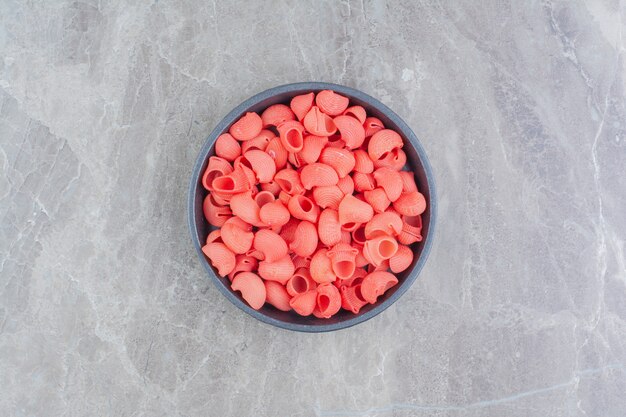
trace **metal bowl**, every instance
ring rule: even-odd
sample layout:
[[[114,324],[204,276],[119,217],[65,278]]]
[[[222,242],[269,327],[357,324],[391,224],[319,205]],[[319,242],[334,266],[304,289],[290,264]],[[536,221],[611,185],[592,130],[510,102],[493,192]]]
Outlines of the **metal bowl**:
[[[324,332],[342,329],[361,323],[379,314],[399,299],[415,281],[424,265],[432,245],[435,227],[437,205],[433,172],[425,152],[417,137],[405,122],[393,111],[376,99],[360,91],[340,85],[320,82],[304,82],[284,85],[269,89],[250,98],[239,105],[220,121],[208,137],[198,155],[191,177],[188,199],[188,221],[192,240],[200,260],[208,275],[224,296],[236,306],[258,320],[288,330],[307,332]],[[419,191],[426,197],[427,209],[422,215],[423,226],[422,230],[423,240],[413,245],[415,257],[412,264],[408,269],[397,275],[400,283],[380,297],[377,303],[365,305],[357,315],[343,310],[328,319],[320,319],[313,316],[303,317],[293,312],[284,312],[267,305],[258,310],[254,310],[243,300],[239,294],[231,290],[229,279],[218,276],[201,251],[201,247],[211,229],[203,214],[202,205],[207,192],[201,184],[202,175],[207,165],[209,157],[214,154],[214,145],[218,136],[227,131],[236,120],[247,112],[260,112],[271,105],[279,103],[289,104],[292,97],[313,91],[317,92],[328,89],[349,97],[351,105],[361,105],[367,110],[368,116],[374,116],[380,119],[385,126],[396,131],[402,136],[408,165],[414,172]]]

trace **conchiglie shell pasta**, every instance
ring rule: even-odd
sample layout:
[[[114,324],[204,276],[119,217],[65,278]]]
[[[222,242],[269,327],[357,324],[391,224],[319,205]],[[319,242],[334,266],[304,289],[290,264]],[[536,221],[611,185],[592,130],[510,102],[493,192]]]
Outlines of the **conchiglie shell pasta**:
[[[346,109],[343,113],[345,115],[351,116],[358,120],[361,125],[365,124],[366,117],[366,113],[365,109],[361,106],[356,105],[358,106],[353,106]]]
[[[248,112],[230,127],[229,133],[237,140],[244,141],[249,140],[254,138],[261,132],[263,125],[261,117],[257,114],[253,112]]]
[[[384,261],[392,257],[396,252],[398,248],[397,241],[392,237],[384,235],[367,240],[363,247],[363,256],[375,267],[379,266]]]
[[[217,177],[212,181],[212,191],[227,195],[231,195],[241,193],[251,189],[251,182],[243,167],[237,166],[230,174]]]
[[[341,139],[345,142],[345,146],[349,149],[355,149],[361,146],[365,139],[365,132],[361,123],[356,119],[354,117],[341,115],[334,118],[333,121],[340,133]]]
[[[316,187],[313,190],[313,197],[316,204],[322,208],[327,208],[338,209],[339,204],[344,195],[341,189],[335,185],[330,186],[326,186]]]
[[[389,206],[391,202],[387,196],[383,188],[378,187],[373,190],[364,191],[363,195],[367,203],[370,204],[376,213],[381,213],[385,211]]]
[[[320,212],[319,207],[312,202],[309,198],[302,195],[297,195],[291,197],[288,203],[288,208],[292,216],[297,219],[309,221],[313,223],[316,223]]]
[[[260,219],[262,223],[271,227],[280,227],[284,225],[288,222],[290,218],[290,214],[288,209],[284,206],[282,202],[278,201],[273,201],[261,207],[259,214]]]
[[[213,267],[217,269],[218,275],[225,277],[235,268],[236,260],[235,255],[224,243],[211,243],[202,247],[203,253],[208,257]]]
[[[300,122],[294,121],[288,121],[281,124],[277,127],[280,137],[281,142],[285,149],[289,152],[295,153],[299,152],[303,149],[304,139],[304,128]]]
[[[302,316],[307,316],[311,315],[313,311],[316,306],[317,296],[317,291],[313,290],[305,293],[294,296],[290,301],[290,305],[293,310],[297,313]]]
[[[331,248],[327,253],[331,260],[332,269],[335,275],[340,279],[346,279],[352,276],[356,268],[355,259],[359,251],[348,244],[344,243],[338,243]]]
[[[374,212],[371,206],[367,203],[358,199],[352,195],[345,195],[339,206],[339,220],[342,225],[349,223],[366,223],[374,216]]]
[[[305,189],[309,190],[316,186],[324,186],[337,185],[339,178],[337,173],[331,166],[321,163],[314,163],[305,166],[302,170],[300,175],[300,179]]]
[[[398,171],[392,169],[387,167],[383,167],[376,170],[373,175],[375,180],[378,187],[382,187],[387,195],[388,199],[392,202],[396,201],[400,196],[402,192],[402,178]]]
[[[421,216],[402,216],[403,224],[402,230],[398,237],[399,242],[405,245],[409,245],[413,243],[422,241],[422,237],[421,233],[422,225]]]
[[[211,231],[208,235],[206,239],[206,244],[213,243],[213,242],[218,243],[224,243],[222,239],[221,238],[221,233],[220,229],[216,229],[216,230]]]
[[[389,259],[389,267],[393,273],[399,273],[405,270],[410,266],[412,262],[414,257],[413,252],[409,247],[404,245],[400,245],[395,255]]]
[[[401,215],[412,216],[416,216],[422,214],[425,210],[426,206],[426,202],[424,197],[421,193],[417,192],[410,192],[406,193],[403,193],[393,204],[394,209]]]
[[[250,250],[255,235],[247,225],[243,227],[239,222],[240,219],[236,218],[231,218],[221,227],[221,236],[224,243],[230,250],[236,254],[243,254]]]
[[[361,291],[361,284],[351,287],[342,287],[340,290],[342,306],[345,310],[350,311],[354,314],[358,314],[361,308],[369,303],[365,300],[364,301]]]
[[[397,148],[401,148],[403,145],[402,139],[398,133],[389,129],[384,129],[375,133],[371,138],[368,145],[368,154],[373,161],[376,161],[386,154]]]
[[[221,227],[232,214],[231,208],[227,206],[221,206],[216,203],[214,199],[212,194],[208,194],[205,198],[203,204],[203,212],[205,217],[210,224],[217,227]]]
[[[371,239],[377,236],[383,235],[396,236],[401,233],[403,226],[403,222],[400,216],[397,213],[387,212],[377,214],[366,224],[364,232],[366,238]]]
[[[367,174],[374,172],[374,166],[372,161],[367,152],[361,149],[356,149],[353,153],[355,160],[355,164],[354,171]]]
[[[279,235],[271,230],[261,229],[256,232],[253,244],[254,249],[255,249],[263,254],[263,259],[269,262],[273,262],[284,257],[288,252],[288,246],[284,239]]]
[[[273,179],[276,172],[276,166],[274,161],[268,153],[258,150],[250,150],[243,155],[250,164],[252,169],[255,173],[257,181],[261,183],[265,183],[270,181]]]
[[[391,273],[384,271],[377,271],[369,274],[365,277],[361,286],[361,292],[364,299],[373,305],[379,296],[383,294],[398,283],[398,279]]]
[[[370,117],[366,118],[363,124],[365,131],[365,136],[367,137],[371,137],[372,135],[385,128],[382,122],[379,118],[373,117]]]
[[[399,172],[405,165],[407,160],[405,152],[401,149],[397,148],[382,157],[378,160],[373,162],[375,168],[388,167],[393,169]]]
[[[213,156],[209,158],[209,162],[207,167],[203,175],[202,179],[202,183],[205,189],[209,190],[213,190],[212,183],[215,178],[229,174],[233,171],[233,167],[231,165],[226,159],[218,157]]]
[[[317,291],[316,306],[319,313],[315,315],[321,318],[329,318],[340,310],[341,306],[341,296],[338,289],[334,286],[329,284],[324,284],[317,287]]]
[[[308,292],[316,289],[317,283],[312,279],[308,268],[298,268],[292,277],[288,281],[286,285],[286,290],[291,297]]]
[[[293,275],[295,271],[295,268],[291,258],[288,254],[273,262],[263,261],[260,262],[258,268],[258,274],[264,279],[278,282],[284,285]]]
[[[275,201],[275,197],[274,196],[271,192],[267,191],[262,191],[257,193],[254,197],[254,199],[259,208],[261,208],[265,205]]]
[[[291,299],[284,286],[277,282],[273,281],[265,281],[264,283],[266,291],[266,302],[279,310],[284,311],[290,311],[291,307],[289,303]]]
[[[312,107],[315,95],[312,91],[311,93],[296,96],[292,99],[290,103],[290,107],[293,112],[296,116],[299,121],[303,120],[306,115]]]
[[[259,218],[260,210],[256,202],[252,197],[251,192],[248,191],[243,193],[237,194],[232,197],[230,205],[234,215],[242,219],[247,223],[257,226],[262,226],[263,224]]]
[[[318,283],[329,283],[333,282],[337,278],[333,271],[331,261],[327,254],[327,249],[319,249],[313,256],[311,260],[310,268],[310,272],[312,279]]]
[[[270,140],[265,150],[265,151],[274,161],[276,169],[280,169],[284,168],[287,162],[288,156],[288,152],[283,145],[281,139],[276,137]]]
[[[233,135],[226,133],[219,136],[216,141],[215,146],[215,152],[217,156],[222,158],[228,161],[232,161],[241,154],[241,147],[238,141],[231,136]]]
[[[277,104],[270,106],[261,114],[261,118],[263,123],[263,127],[272,126],[277,126],[286,121],[295,120],[295,116],[292,110],[287,106],[283,104]]]
[[[339,178],[342,178],[348,175],[355,167],[355,158],[351,151],[346,149],[332,148],[325,148],[320,155],[320,162],[332,167],[337,173]]]
[[[373,174],[369,174],[357,172],[354,172],[352,176],[355,191],[361,192],[362,191],[372,191],[375,187],[375,180]]]
[[[341,230],[341,225],[339,221],[338,211],[331,209],[324,209],[320,215],[318,225],[318,233],[319,239],[325,246],[332,246],[340,242],[342,237]]]
[[[316,97],[315,101],[320,110],[326,114],[332,116],[336,116],[341,114],[347,109],[349,102],[348,98],[336,93],[331,90],[323,90],[318,93]]]
[[[298,172],[292,169],[286,168],[276,173],[274,180],[280,187],[284,192],[290,195],[296,195],[304,193],[304,188],[300,180],[300,176]]]
[[[234,268],[228,275],[229,279],[231,282],[236,275],[241,272],[248,272],[255,271],[258,266],[258,260],[254,257],[247,255],[244,254],[236,256],[236,263]]]
[[[301,161],[307,164],[311,164],[317,162],[323,149],[328,143],[328,138],[323,136],[307,135],[304,139],[304,143],[303,148],[298,154]]]
[[[312,255],[318,247],[318,236],[316,227],[313,223],[306,221],[302,221],[297,227],[294,235],[294,239],[289,246],[292,251],[299,256],[304,257]]]
[[[271,131],[267,130],[263,130],[258,136],[250,140],[243,142],[241,148],[243,154],[250,150],[256,149],[258,150],[265,151],[269,143],[275,136]]]
[[[251,272],[241,272],[235,276],[231,284],[231,288],[235,291],[241,292],[242,297],[253,309],[258,310],[264,305],[266,298],[266,291],[265,286],[261,278],[257,275]]]
[[[399,173],[401,177],[402,183],[402,192],[406,192],[404,193],[418,191],[417,185],[416,185],[413,172],[408,171],[400,171]]]
[[[305,129],[310,133],[317,136],[329,136],[335,133],[337,130],[332,118],[328,115],[324,113],[317,107],[313,106],[306,115],[303,121]]]

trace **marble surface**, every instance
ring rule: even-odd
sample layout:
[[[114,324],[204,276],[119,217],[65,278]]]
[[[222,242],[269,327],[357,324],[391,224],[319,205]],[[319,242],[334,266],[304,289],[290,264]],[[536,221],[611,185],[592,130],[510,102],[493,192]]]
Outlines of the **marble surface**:
[[[626,53],[626,2],[617,0],[559,1],[374,1],[170,2],[65,1],[33,2],[1,0],[0,17],[0,416],[543,416],[626,416]],[[440,196],[440,221],[433,251],[420,279],[400,301],[375,319],[353,328],[330,334],[295,334],[259,323],[230,304],[207,279],[197,259],[186,226],[186,190],[192,164],[208,132],[232,107],[256,92],[282,83],[317,79],[345,84],[376,96],[405,118],[422,140],[434,168]]]

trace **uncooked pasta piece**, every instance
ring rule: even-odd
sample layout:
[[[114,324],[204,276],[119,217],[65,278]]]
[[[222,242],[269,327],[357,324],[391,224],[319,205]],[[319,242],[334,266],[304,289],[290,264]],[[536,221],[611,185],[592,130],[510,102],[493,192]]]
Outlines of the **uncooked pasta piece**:
[[[340,203],[338,212],[340,224],[355,223],[366,223],[374,216],[374,212],[371,206],[367,203],[359,199],[352,195],[346,195]]]
[[[258,266],[258,260],[251,256],[244,254],[240,255],[236,255],[236,263],[234,268],[228,275],[229,280],[232,282],[233,278],[240,272],[247,272],[256,271]]]
[[[296,229],[300,222],[301,221],[292,217],[281,229],[279,235],[284,239],[286,243],[290,244],[293,240],[295,236]]]
[[[213,242],[220,243],[224,243],[222,239],[221,238],[221,233],[220,229],[216,229],[216,230],[211,231],[208,235],[206,239],[206,244],[213,243]]]
[[[346,149],[332,148],[325,148],[322,152],[319,159],[320,162],[332,167],[337,173],[339,178],[344,178],[354,169],[355,163],[355,158],[351,151]]]
[[[398,246],[396,239],[387,235],[381,235],[367,240],[363,247],[363,255],[369,262],[371,264],[376,267],[380,265],[384,261],[392,257],[397,252]]]
[[[281,124],[277,127],[280,137],[281,142],[287,151],[295,153],[299,152],[303,149],[304,139],[303,135],[304,133],[304,128],[300,122],[296,121],[288,121]]]
[[[412,262],[414,257],[413,252],[408,246],[403,245],[399,245],[398,249],[395,255],[389,259],[389,267],[393,273],[399,273],[405,270],[410,266]]]
[[[279,185],[274,181],[271,181],[260,185],[263,191],[268,191],[274,195],[276,197],[280,193],[281,189]]]
[[[217,138],[215,145],[215,152],[217,156],[222,158],[228,161],[232,161],[241,154],[241,147],[239,143],[233,136],[228,133],[224,133]]]
[[[248,184],[252,189],[256,182],[256,175],[251,168],[250,164],[242,154],[240,157],[236,158],[233,164],[234,169],[233,172],[240,176],[239,171],[243,172],[244,176],[247,180]]]
[[[315,100],[316,104],[320,110],[327,114],[331,116],[336,116],[341,114],[347,109],[349,102],[348,98],[336,93],[331,90],[323,90],[318,93]]]
[[[232,125],[229,131],[232,136],[236,139],[242,141],[250,140],[254,138],[261,132],[263,125],[261,117],[256,113],[252,112],[248,112]]]
[[[289,210],[285,207],[283,203],[279,201],[273,201],[262,206],[259,213],[260,220],[265,224],[271,227],[280,227],[284,225],[289,221],[290,217]]]
[[[311,315],[316,305],[317,295],[317,290],[313,290],[305,293],[294,296],[290,301],[290,305],[293,310],[300,315],[305,316]]]
[[[366,118],[363,124],[365,131],[365,135],[366,137],[370,137],[377,132],[384,129],[385,128],[382,122],[378,118],[374,117],[369,117],[367,118]]]
[[[224,243],[234,254],[244,254],[251,248],[254,237],[251,226],[249,225],[239,218],[233,217],[225,222],[225,223],[221,228],[221,236]]]
[[[320,249],[311,257],[310,272],[312,279],[318,283],[329,283],[333,282],[337,278],[333,271],[331,261],[327,254],[327,249]]]
[[[393,206],[398,213],[402,215],[411,216],[416,216],[422,214],[425,210],[426,206],[425,197],[420,193],[415,191],[413,192],[403,193],[393,204]]]
[[[391,203],[386,193],[383,188],[378,187],[373,190],[368,190],[363,192],[364,197],[367,203],[370,204],[376,213],[382,213],[388,208]]]
[[[291,110],[293,111],[299,121],[302,121],[311,108],[312,107],[315,95],[312,91],[311,93],[296,96],[291,100],[290,105]]]
[[[257,205],[261,208],[265,205],[275,201],[275,197],[271,192],[267,191],[262,191],[257,193],[254,197],[254,199]]]
[[[362,124],[356,119],[354,117],[341,115],[334,118],[333,121],[341,136],[341,140],[345,141],[345,146],[349,149],[355,149],[361,146],[365,139],[365,133]]]
[[[381,157],[395,149],[403,147],[402,139],[398,133],[389,129],[384,129],[375,133],[371,138],[368,145],[368,154],[373,161],[378,161]]]
[[[313,192],[313,197],[316,204],[323,209],[326,208],[338,209],[339,203],[344,195],[341,189],[335,185],[330,186],[324,186],[314,187]]]
[[[300,268],[304,268],[308,269],[310,265],[311,256],[303,257],[301,257],[297,255],[294,255],[292,259],[294,263],[294,265],[296,269]]]
[[[304,143],[303,148],[298,155],[301,161],[307,164],[311,164],[317,162],[323,149],[328,143],[328,138],[324,136],[308,135],[304,137]]]
[[[374,189],[376,185],[375,184],[375,180],[373,174],[369,174],[357,172],[352,173],[352,177],[354,184],[354,189],[359,192],[364,191],[370,191]]]
[[[349,194],[353,194],[354,192],[354,182],[352,178],[353,177],[347,176],[343,178],[340,178],[337,184],[337,187],[342,191],[344,195]]]
[[[338,243],[328,250],[327,255],[331,261],[332,269],[337,278],[342,279],[350,278],[353,274],[356,268],[355,259],[359,251],[349,244],[343,243]]]
[[[243,167],[237,166],[230,174],[217,177],[213,180],[211,185],[214,192],[230,195],[241,193],[251,189],[251,183]]]
[[[406,193],[409,192],[418,191],[418,189],[414,179],[414,175],[413,172],[407,171],[400,171],[399,173],[401,177],[403,188],[402,186],[402,191]]]
[[[422,241],[422,237],[421,233],[422,225],[421,216],[417,215],[418,216],[402,216],[403,222],[402,232],[399,234],[398,239],[399,242],[405,245],[409,245],[413,243]]]
[[[364,300],[368,301],[369,303],[374,304],[379,296],[383,294],[398,283],[398,279],[391,273],[384,271],[376,271],[367,275],[364,279],[361,285],[361,292]]]
[[[288,208],[292,216],[297,219],[309,221],[316,224],[320,212],[319,207],[312,202],[309,198],[302,195],[296,195],[291,197],[288,203]]]
[[[281,139],[277,137],[270,139],[265,151],[274,161],[277,170],[284,168],[287,162],[288,156],[288,152],[283,145]]]
[[[209,162],[207,167],[203,175],[202,179],[202,183],[205,189],[213,191],[212,184],[215,178],[226,175],[230,174],[233,170],[233,168],[229,162],[222,158],[213,156],[209,158]]]
[[[273,179],[276,172],[276,166],[274,161],[268,153],[258,150],[250,150],[245,153],[244,156],[249,163],[256,176],[257,182],[264,183],[271,181]]]
[[[286,289],[289,295],[293,297],[294,296],[315,290],[318,284],[312,279],[308,268],[298,268],[292,277],[288,281],[286,285]]]
[[[347,287],[354,286],[360,284],[363,280],[363,279],[368,273],[365,269],[361,267],[357,267],[349,278],[345,279],[340,282],[341,286],[349,286]]]
[[[361,284],[351,287],[341,287],[340,291],[342,304],[341,305],[344,310],[350,311],[354,314],[358,314],[361,308],[369,303],[365,300],[364,301],[361,291]]]
[[[208,194],[205,198],[203,204],[203,212],[206,219],[210,224],[217,227],[221,227],[226,221],[226,220],[232,216],[232,212],[230,207],[218,205],[215,201],[212,194]]]
[[[265,281],[264,283],[266,291],[266,302],[279,310],[284,311],[290,311],[291,309],[289,302],[291,298],[287,292],[284,286],[277,282],[273,281]]]
[[[316,309],[314,309],[313,314],[320,318],[329,318],[338,312],[341,307],[341,296],[339,290],[334,285],[328,284],[322,284],[317,287]]]
[[[365,224],[360,224],[358,228],[351,232],[353,245],[354,244],[358,246],[363,246],[365,242],[367,239],[365,233]]]
[[[399,235],[403,227],[403,222],[401,218],[397,213],[388,212],[384,212],[375,215],[365,226],[364,234],[367,239],[372,239],[377,236],[384,235],[395,236]]]
[[[333,148],[340,148],[340,149],[345,147],[345,142],[341,139],[341,135],[337,134],[328,137],[328,142],[327,146]]]
[[[317,107],[314,105],[304,118],[303,123],[306,130],[313,135],[322,136],[329,136],[334,134],[337,130],[332,118],[328,115],[324,113]]]
[[[257,203],[252,197],[251,192],[247,191],[248,192],[232,195],[230,206],[234,215],[240,218],[247,223],[256,226],[263,226],[259,216],[260,210]]]
[[[316,186],[322,186],[337,185],[339,178],[337,173],[331,166],[321,163],[313,163],[302,168],[300,175],[301,182],[305,189],[309,190]]]
[[[231,288],[235,291],[241,292],[242,297],[253,309],[258,310],[263,306],[266,300],[266,290],[262,279],[257,275],[251,272],[241,272],[235,276],[231,284]]]
[[[287,106],[283,104],[277,104],[270,106],[262,112],[261,117],[263,123],[263,127],[272,126],[277,126],[286,121],[295,120],[295,116],[291,109]]]
[[[235,268],[236,262],[235,254],[223,243],[211,243],[202,247],[202,251],[209,259],[213,267],[217,269],[218,275],[225,277]]]
[[[302,221],[297,227],[292,241],[289,246],[292,251],[299,256],[304,257],[312,255],[318,247],[318,236],[316,226],[312,223],[308,221]]]
[[[387,154],[383,156],[378,160],[373,162],[375,168],[388,167],[393,169],[399,172],[405,165],[407,160],[405,152],[401,149],[398,148],[393,150]]]
[[[344,115],[348,115],[353,117],[357,119],[362,126],[365,122],[366,118],[366,113],[365,109],[361,106],[356,105],[358,106],[353,106],[346,109],[343,113]]]
[[[210,194],[216,204],[220,206],[227,206],[230,204],[230,200],[232,196],[231,194],[226,194],[213,191]]]
[[[318,233],[319,239],[325,246],[333,246],[341,241],[341,225],[339,221],[338,211],[328,208],[321,212],[318,224]]]
[[[267,130],[263,130],[258,136],[250,140],[243,142],[241,146],[242,154],[250,150],[256,149],[258,150],[265,151],[270,141],[276,137],[271,131]]]
[[[378,187],[382,187],[387,195],[388,199],[392,202],[396,201],[400,196],[402,192],[402,179],[398,171],[387,167],[383,167],[377,169],[373,174],[376,181]]]
[[[256,232],[253,244],[254,249],[262,253],[265,261],[274,262],[288,254],[288,246],[284,239],[274,232],[266,229],[261,229]]]
[[[355,160],[354,171],[366,174],[372,173],[374,170],[374,166],[372,161],[367,152],[361,149],[356,149],[353,153]]]
[[[375,266],[371,264],[369,264],[367,268],[368,272],[369,273],[377,271],[387,271],[389,268],[389,260],[385,258],[379,265]]]
[[[292,259],[289,255],[286,255],[281,258],[273,262],[269,262],[266,260],[260,262],[258,268],[258,274],[266,280],[276,281],[284,285],[293,276],[295,269]]]
[[[298,172],[290,168],[286,168],[276,173],[274,180],[281,188],[285,192],[290,195],[296,195],[304,193],[304,188],[300,180],[300,176]]]

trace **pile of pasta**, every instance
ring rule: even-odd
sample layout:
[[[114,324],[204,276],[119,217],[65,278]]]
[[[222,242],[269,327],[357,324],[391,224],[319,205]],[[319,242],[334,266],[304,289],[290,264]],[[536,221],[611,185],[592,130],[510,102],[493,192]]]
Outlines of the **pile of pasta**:
[[[426,208],[425,198],[418,190],[412,172],[403,170],[406,160],[401,135],[386,128],[378,118],[368,116],[364,107],[351,105],[348,98],[329,90],[295,96],[289,104],[272,105],[259,114],[249,111],[215,141],[215,156],[210,157],[201,181],[208,192],[203,204],[204,214],[209,223],[218,228],[209,233],[203,251],[220,276],[229,278],[232,286],[253,309],[259,309],[267,303],[282,311],[292,311],[303,316],[331,317],[342,308],[355,314],[368,303],[374,304],[381,295],[398,283],[397,274],[412,265],[414,251],[408,246],[421,240],[421,215]]]

